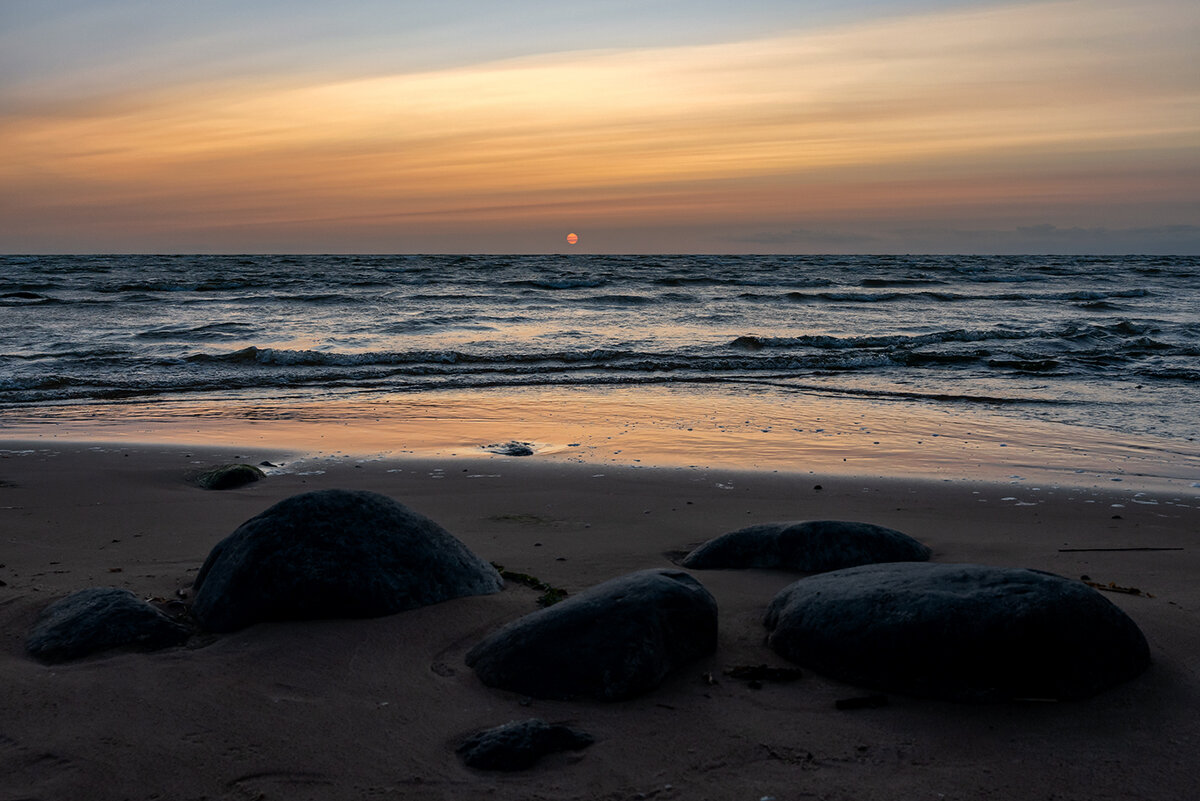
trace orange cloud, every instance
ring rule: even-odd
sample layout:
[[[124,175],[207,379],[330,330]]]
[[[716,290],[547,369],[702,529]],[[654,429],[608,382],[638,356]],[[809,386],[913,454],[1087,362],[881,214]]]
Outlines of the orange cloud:
[[[673,220],[723,214],[810,212],[803,186],[821,187],[818,211],[851,214],[892,202],[900,210],[970,196],[1025,198],[1055,170],[1074,176],[1143,170],[1146,160],[1192,168],[1200,120],[1200,84],[1191,61],[1200,27],[1190,5],[1164,0],[1147,5],[1072,0],[935,14],[747,42],[644,50],[563,53],[448,70],[299,85],[180,86],[168,95],[129,97],[38,117],[7,118],[0,126],[0,145],[10,157],[0,171],[5,203],[25,224],[95,214],[110,226],[268,226],[288,221],[404,218],[414,215],[496,219],[575,202],[616,220],[634,209]],[[1079,193],[1064,187],[1060,203],[1077,202]],[[878,185],[905,186],[903,193],[880,194]],[[871,198],[860,195],[865,184],[878,186]]]

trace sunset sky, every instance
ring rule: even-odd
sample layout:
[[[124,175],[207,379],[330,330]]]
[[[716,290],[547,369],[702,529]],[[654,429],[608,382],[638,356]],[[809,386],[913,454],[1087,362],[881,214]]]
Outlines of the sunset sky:
[[[171,2],[163,0],[0,0],[0,252],[679,252],[1200,253],[1200,4],[1196,0],[989,2],[962,0],[694,0],[547,2],[528,0]]]

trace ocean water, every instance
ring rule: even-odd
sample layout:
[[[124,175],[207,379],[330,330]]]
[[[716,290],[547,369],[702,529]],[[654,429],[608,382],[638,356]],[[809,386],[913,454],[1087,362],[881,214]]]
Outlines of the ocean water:
[[[279,403],[490,389],[667,386],[678,392],[801,393],[887,402],[892,411],[910,406],[981,410],[1015,419],[1047,421],[1169,440],[1195,441],[1200,421],[1200,257],[753,256],[413,256],[0,256],[0,417],[83,406],[100,408],[183,399],[195,402],[267,399]]]

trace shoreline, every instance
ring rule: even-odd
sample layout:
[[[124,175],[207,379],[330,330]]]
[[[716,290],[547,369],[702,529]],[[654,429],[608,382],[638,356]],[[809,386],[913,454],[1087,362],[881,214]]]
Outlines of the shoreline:
[[[941,479],[1094,487],[1111,483],[1160,492],[1200,495],[1200,442],[1145,435],[1125,435],[1107,429],[1013,417],[979,408],[962,408],[794,393],[697,392],[666,387],[605,389],[555,388],[453,391],[309,399],[231,399],[223,403],[182,399],[81,406],[66,404],[0,410],[0,440],[54,441],[257,448],[360,458],[488,458],[487,445],[516,441],[530,444],[537,461],[656,467],[699,467],[799,474]]]
[[[0,444],[0,563],[0,702],[6,710],[0,764],[14,797],[124,799],[359,799],[451,799],[483,795],[501,799],[763,798],[890,799],[898,797],[1185,800],[1200,777],[1194,720],[1200,712],[1200,546],[1200,502],[1115,488],[1017,487],[1002,483],[585,464],[511,457],[381,459],[248,448],[43,442]],[[762,614],[771,597],[800,575],[776,570],[691,571],[719,600],[719,650],[673,675],[656,691],[622,703],[532,700],[484,687],[462,661],[466,651],[486,633],[536,608],[536,591],[513,584],[497,595],[463,598],[382,618],[270,623],[151,654],[106,654],[50,667],[27,658],[23,640],[41,607],[87,586],[123,586],[144,597],[168,597],[189,583],[211,547],[245,520],[286,496],[327,486],[381,491],[440,523],[481,557],[573,592],[638,569],[672,566],[672,556],[723,532],[772,519],[850,519],[894,527],[933,547],[933,560],[1034,568],[1140,591],[1103,593],[1143,628],[1154,662],[1144,675],[1082,702],[972,706],[894,696],[880,709],[841,712],[833,702],[864,691],[806,670],[800,682],[752,688],[723,674],[735,665],[788,665],[763,645]],[[547,758],[531,770],[509,775],[468,770],[454,755],[453,746],[471,731],[531,717],[572,724],[598,738],[586,751]],[[235,490],[205,492],[187,481],[201,467],[236,460],[279,464],[266,479]]]

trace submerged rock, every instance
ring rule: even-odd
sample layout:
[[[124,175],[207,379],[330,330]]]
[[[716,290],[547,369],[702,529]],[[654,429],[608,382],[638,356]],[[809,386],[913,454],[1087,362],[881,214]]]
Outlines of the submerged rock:
[[[691,569],[769,568],[814,572],[833,570],[873,563],[928,560],[931,552],[928,547],[899,531],[867,523],[840,521],[805,521],[759,524],[735,531],[710,540],[689,553],[680,564]]]
[[[498,455],[517,456],[526,456],[533,455],[534,451],[530,443],[524,442],[519,442],[514,440],[506,443],[498,443],[482,446],[484,450]]]
[[[550,607],[522,617],[487,637],[468,652],[466,662],[485,684],[539,698],[590,697],[603,700],[617,700],[632,697],[656,687],[673,670],[715,650],[717,642],[717,605],[711,594],[689,574],[676,570],[645,570],[604,582]]]
[[[783,589],[770,604],[765,620],[771,648],[787,659],[843,681],[876,690],[962,701],[993,701],[1024,698],[1068,700],[1082,698],[1139,675],[1150,663],[1148,646],[1142,633],[1129,616],[1085,584],[1040,571],[961,564],[894,563],[857,567],[804,578]]]
[[[115,649],[152,650],[183,644],[192,632],[128,590],[111,587],[102,587],[80,590],[48,606],[39,617],[26,642],[27,653],[44,662],[61,662],[80,658],[98,652]]]
[[[459,597],[497,592],[504,584],[497,571],[434,522],[387,497],[371,492],[334,489],[305,493],[280,502],[245,523],[213,548],[196,579],[193,613],[202,626],[213,631],[231,631],[266,620],[382,616]]]
[[[595,740],[590,734],[561,725],[551,725],[539,719],[530,719],[525,721],[513,722],[473,734],[457,747],[456,751],[468,766],[483,770],[513,771],[527,769],[548,754],[569,750],[580,750],[592,744]]]
[[[229,464],[216,467],[199,474],[194,479],[196,484],[205,489],[214,490],[222,490],[235,488],[264,479],[266,474],[258,467],[248,464]]]

